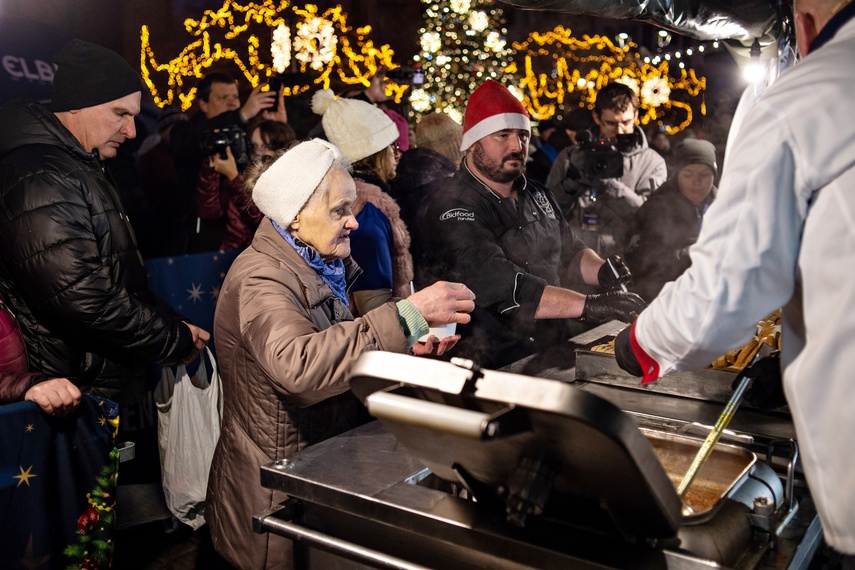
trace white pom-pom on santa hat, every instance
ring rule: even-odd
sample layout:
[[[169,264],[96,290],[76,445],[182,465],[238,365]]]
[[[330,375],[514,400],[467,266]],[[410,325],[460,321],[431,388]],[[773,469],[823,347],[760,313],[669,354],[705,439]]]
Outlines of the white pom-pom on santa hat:
[[[493,80],[487,80],[473,92],[467,103],[464,121],[461,151],[465,151],[481,138],[496,132],[507,129],[519,129],[531,132],[531,128],[529,116],[522,104],[506,87]]]
[[[260,211],[275,222],[282,228],[287,229],[302,208],[309,200],[336,160],[340,160],[342,156],[339,150],[329,142],[315,138],[301,143],[291,148],[276,160],[259,178],[253,189],[252,196],[253,201]]]

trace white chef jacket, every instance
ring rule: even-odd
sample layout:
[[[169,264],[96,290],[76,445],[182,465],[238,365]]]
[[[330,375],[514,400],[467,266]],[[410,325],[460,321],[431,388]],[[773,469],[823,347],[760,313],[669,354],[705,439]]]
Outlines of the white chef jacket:
[[[782,306],[784,389],[792,412],[807,481],[818,510],[828,545],[844,553],[855,555],[855,116],[855,19],[850,19],[826,44],[812,52],[767,89],[746,116],[732,147],[716,201],[709,209],[698,241],[690,250],[692,265],[677,281],[669,283],[639,318],[634,333],[640,347],[659,364],[659,373],[705,367],[718,356],[749,341],[759,320]]]

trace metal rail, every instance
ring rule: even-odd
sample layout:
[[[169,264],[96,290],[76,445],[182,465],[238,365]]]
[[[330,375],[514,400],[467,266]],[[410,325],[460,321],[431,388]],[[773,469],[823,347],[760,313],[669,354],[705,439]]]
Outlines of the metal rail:
[[[290,498],[278,506],[263,514],[253,517],[253,527],[256,533],[270,532],[289,539],[295,542],[299,542],[359,563],[366,564],[374,568],[397,570],[429,570],[427,567],[415,564],[379,551],[364,547],[342,539],[289,522],[296,514],[300,508],[299,502]]]

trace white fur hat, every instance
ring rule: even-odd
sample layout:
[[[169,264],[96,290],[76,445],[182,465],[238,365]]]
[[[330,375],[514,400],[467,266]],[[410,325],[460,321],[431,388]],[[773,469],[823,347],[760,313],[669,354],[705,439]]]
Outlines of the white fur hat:
[[[397,140],[400,134],[396,125],[383,111],[367,102],[356,99],[336,97],[331,89],[323,89],[314,94],[312,100],[312,112],[323,116],[322,125],[327,139],[338,147],[346,160],[352,164],[384,149]]]
[[[253,189],[252,198],[259,210],[274,221],[281,227],[287,229],[300,210],[308,201],[336,160],[341,158],[341,154],[335,146],[326,141],[316,138],[301,143],[291,148],[276,160],[259,178]]]

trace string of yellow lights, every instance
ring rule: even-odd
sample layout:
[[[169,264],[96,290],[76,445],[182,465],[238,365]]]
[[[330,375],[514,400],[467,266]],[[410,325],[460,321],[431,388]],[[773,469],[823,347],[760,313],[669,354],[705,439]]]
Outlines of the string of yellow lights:
[[[693,100],[699,98],[698,107],[703,115],[706,111],[701,95],[706,86],[705,78],[697,76],[693,70],[680,67],[678,77],[672,77],[667,59],[656,64],[642,61],[636,44],[630,41],[618,46],[609,37],[584,35],[580,38],[574,37],[570,29],[559,26],[545,33],[532,33],[524,42],[515,42],[513,46],[524,65],[520,72],[515,62],[506,71],[519,76],[523,91],[523,103],[535,119],[542,120],[555,116],[560,108],[593,107],[597,91],[609,82],[618,81],[631,87],[639,96],[639,120],[642,125],[657,123],[672,135],[686,128],[693,121]]]
[[[597,90],[610,81],[620,81],[632,87],[640,97],[640,124],[656,123],[672,135],[692,124],[694,109],[706,114],[703,96],[707,81],[685,66],[681,52],[643,58],[633,42],[623,35],[617,43],[602,35],[574,37],[571,30],[560,25],[548,32],[532,32],[525,41],[512,43],[512,49],[505,46],[501,11],[482,0],[439,1],[426,5],[426,24],[421,31],[422,53],[413,57],[434,84],[410,93],[414,110],[433,108],[460,115],[468,92],[487,76],[503,80],[522,101],[534,119],[543,120],[575,107],[592,107]],[[189,109],[197,93],[192,85],[213,66],[227,61],[254,87],[278,73],[294,71],[302,82],[285,88],[286,97],[313,89],[328,88],[334,80],[346,85],[368,86],[380,67],[395,69],[394,52],[387,44],[377,46],[370,37],[372,26],[350,27],[341,5],[321,11],[317,5],[294,6],[287,0],[266,0],[242,3],[235,0],[224,0],[222,8],[204,11],[200,19],[187,18],[182,24],[192,40],[171,60],[160,62],[152,46],[149,25],[141,28],[140,68],[143,80],[159,107],[178,103],[183,110]],[[400,102],[411,86],[387,82],[387,94]],[[678,66],[668,64],[680,59]]]
[[[253,88],[287,69],[283,62],[294,63],[305,78],[305,83],[284,88],[285,96],[297,95],[313,88],[329,88],[333,77],[348,85],[368,85],[380,66],[392,69],[398,66],[393,62],[394,52],[388,45],[377,46],[368,37],[372,27],[366,26],[353,30],[347,23],[346,15],[340,5],[321,12],[316,5],[292,6],[287,0],[241,3],[234,0],[224,0],[223,6],[216,10],[206,10],[199,20],[189,18],[184,21],[184,28],[193,39],[178,55],[165,62],[159,61],[152,46],[149,25],[142,25],[141,34],[140,66],[142,79],[154,98],[155,104],[161,107],[178,102],[182,110],[189,109],[196,95],[195,87],[185,88],[185,81],[199,79],[214,65],[225,61],[234,66]],[[387,91],[399,101],[408,86],[388,86]],[[269,59],[261,54],[261,45],[272,47]],[[291,34],[289,20],[293,22],[295,33]],[[264,61],[279,62],[277,67]],[[272,37],[278,31],[279,42]],[[282,50],[292,51],[286,57]]]

